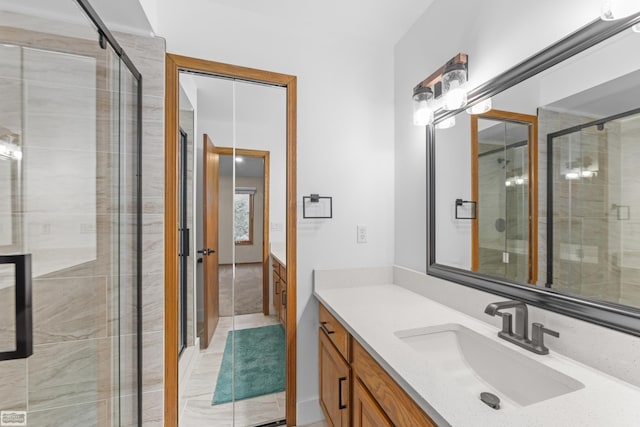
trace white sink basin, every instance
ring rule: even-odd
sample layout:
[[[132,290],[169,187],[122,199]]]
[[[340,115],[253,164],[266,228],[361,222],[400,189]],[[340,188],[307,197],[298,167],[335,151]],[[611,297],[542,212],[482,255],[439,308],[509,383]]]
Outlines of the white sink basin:
[[[489,392],[498,396],[503,403],[502,407],[515,406],[526,406],[569,393],[584,388],[584,384],[560,372],[523,355],[509,348],[509,343],[498,343],[459,324],[444,324],[430,327],[398,331],[394,333],[403,342],[422,355],[428,368],[442,371],[452,383],[477,396],[482,392]],[[546,357],[536,355],[532,357]]]

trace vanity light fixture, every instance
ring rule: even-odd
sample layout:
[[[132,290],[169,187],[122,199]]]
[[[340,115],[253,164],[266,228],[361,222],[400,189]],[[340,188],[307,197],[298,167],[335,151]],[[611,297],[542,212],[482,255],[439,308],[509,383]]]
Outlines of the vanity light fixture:
[[[415,125],[422,126],[433,124],[436,112],[444,110],[457,110],[467,105],[467,95],[465,87],[468,77],[468,58],[466,54],[459,53],[445,64],[413,88],[413,120]],[[439,124],[438,129],[454,126],[456,120],[447,120]]]
[[[434,112],[432,106],[430,105],[433,99],[433,90],[429,87],[420,85],[414,89],[413,102],[413,117],[414,125],[420,126],[424,126],[432,124],[434,119]]]
[[[451,111],[465,107],[467,104],[467,92],[464,84],[467,82],[467,68],[466,64],[456,63],[448,63],[445,67],[442,77],[443,109]]]
[[[455,126],[456,121],[455,120],[455,116],[451,116],[451,117],[445,119],[436,124],[435,127],[437,129],[447,129],[452,127]]]
[[[602,2],[601,13],[601,19],[607,21],[618,20],[616,19],[624,18],[640,11],[640,7],[638,5],[637,0],[605,0]]]
[[[492,108],[492,98],[488,98],[466,109],[466,112],[471,115],[476,115],[485,113],[491,110]]]

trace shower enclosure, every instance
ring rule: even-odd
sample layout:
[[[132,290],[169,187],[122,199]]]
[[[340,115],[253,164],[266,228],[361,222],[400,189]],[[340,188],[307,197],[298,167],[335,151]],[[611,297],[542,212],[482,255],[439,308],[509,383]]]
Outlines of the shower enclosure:
[[[477,202],[477,218],[472,230],[472,267],[473,271],[522,283],[531,282],[530,223],[530,161],[529,157],[533,125],[524,115],[516,121],[514,112],[501,118],[501,112],[496,112],[494,117],[478,117],[474,141],[477,150],[476,161],[476,173],[473,181],[474,191]]]
[[[637,216],[640,205],[640,195],[634,190],[640,180],[638,165],[640,158],[640,108],[624,113],[565,129],[548,135],[548,198],[547,287],[571,294],[633,306],[640,306],[640,242],[638,231],[640,222]]]
[[[140,122],[141,76],[86,0],[56,0],[45,3],[30,1],[4,2],[0,15],[0,260],[0,408],[3,425],[54,426],[129,426],[140,425],[141,290],[140,251],[140,163],[141,131]]]

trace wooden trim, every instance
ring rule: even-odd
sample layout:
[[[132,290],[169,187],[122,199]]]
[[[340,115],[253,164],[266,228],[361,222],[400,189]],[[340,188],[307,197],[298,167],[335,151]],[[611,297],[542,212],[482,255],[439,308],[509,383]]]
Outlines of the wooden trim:
[[[244,241],[234,241],[235,246],[242,246],[246,245],[249,246],[254,244],[254,228],[253,221],[254,223],[255,195],[253,194],[249,194],[249,236],[248,240]],[[235,193],[234,196],[235,198]]]
[[[479,213],[481,209],[479,201],[479,182],[478,175],[479,171],[478,158],[478,142],[478,115],[471,115],[471,170],[471,200],[476,202],[476,218],[471,221],[471,271],[477,272],[479,268]]]
[[[285,87],[287,91],[287,182],[286,186],[287,202],[287,312],[286,335],[286,417],[288,425],[295,426],[297,418],[296,407],[297,398],[296,381],[296,356],[297,302],[296,281],[297,206],[296,169],[297,117],[297,78],[294,76],[166,53],[165,150],[165,338],[165,408],[164,427],[174,427],[178,425],[178,359],[177,346],[178,334],[177,317],[178,313],[177,230],[177,161],[176,157],[177,137],[178,82],[179,70],[189,70],[224,77],[231,77]],[[264,247],[263,254],[268,254],[268,247]],[[268,275],[268,260],[264,264]]]
[[[529,224],[529,284],[537,285],[538,278],[538,205],[538,120],[538,116],[530,116],[532,125],[529,130],[530,134],[529,155],[529,169],[528,173],[529,185],[529,209],[530,213]]]
[[[491,110],[483,114],[471,116],[471,199],[479,202],[478,173],[478,156],[479,152],[478,145],[478,118],[486,118],[521,123],[529,125],[528,158],[528,184],[529,188],[528,199],[529,206],[528,243],[529,260],[528,265],[527,282],[536,285],[538,275],[538,120],[537,116],[499,110]],[[479,218],[481,210],[480,202],[477,206],[478,212],[477,219],[472,222],[472,254],[471,271],[478,271],[479,265]]]
[[[286,418],[288,426],[295,426],[297,419],[296,409],[297,399],[296,380],[297,376],[296,367],[297,348],[296,344],[297,316],[297,185],[297,173],[297,77],[289,76],[286,82],[287,94],[287,174],[286,178],[287,196],[287,214],[286,261],[287,275],[286,279],[287,287],[286,352]]]
[[[178,301],[179,284],[178,277],[178,203],[177,199],[178,165],[177,153],[178,149],[178,121],[179,77],[177,65],[168,54],[165,64],[165,197],[164,236],[165,240],[164,251],[165,300],[164,325],[164,425],[168,427],[174,427],[178,425],[178,316],[179,312]]]

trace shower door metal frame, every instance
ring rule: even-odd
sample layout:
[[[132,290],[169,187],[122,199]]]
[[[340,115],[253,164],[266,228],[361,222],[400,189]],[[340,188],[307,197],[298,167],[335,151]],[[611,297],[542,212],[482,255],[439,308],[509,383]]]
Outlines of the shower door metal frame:
[[[136,333],[136,344],[137,356],[136,360],[137,370],[136,374],[137,420],[137,426],[142,427],[142,415],[143,411],[142,400],[142,370],[143,366],[142,355],[143,348],[142,341],[142,230],[142,115],[143,89],[143,79],[142,75],[93,8],[88,0],[76,0],[77,3],[97,28],[100,46],[105,49],[107,42],[137,81],[136,148],[137,152],[136,165],[136,227]]]
[[[603,125],[608,122],[636,114],[640,114],[640,108],[638,108],[621,113],[567,128],[547,135],[547,273],[545,285],[546,288],[553,288],[553,194],[553,139],[574,133],[590,127]]]

